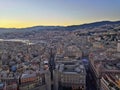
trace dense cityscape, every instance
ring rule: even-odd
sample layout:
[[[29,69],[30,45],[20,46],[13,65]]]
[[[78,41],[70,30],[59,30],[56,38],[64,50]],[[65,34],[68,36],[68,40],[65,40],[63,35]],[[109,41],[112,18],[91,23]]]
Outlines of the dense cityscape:
[[[18,30],[12,31],[8,29],[7,32],[2,32],[0,36],[0,90],[120,90],[120,26],[120,22],[114,23],[106,23],[100,22],[99,25],[93,25],[84,26],[55,27],[35,27],[27,28],[23,30]]]

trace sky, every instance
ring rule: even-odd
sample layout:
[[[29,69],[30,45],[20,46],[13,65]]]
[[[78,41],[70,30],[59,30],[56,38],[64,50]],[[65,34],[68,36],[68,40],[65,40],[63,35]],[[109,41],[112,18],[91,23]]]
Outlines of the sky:
[[[61,26],[76,25],[93,22],[100,21],[108,21],[106,20],[112,21],[116,21],[120,20],[120,0],[0,0],[0,27],[9,28],[19,28],[35,26],[41,25],[48,26]]]

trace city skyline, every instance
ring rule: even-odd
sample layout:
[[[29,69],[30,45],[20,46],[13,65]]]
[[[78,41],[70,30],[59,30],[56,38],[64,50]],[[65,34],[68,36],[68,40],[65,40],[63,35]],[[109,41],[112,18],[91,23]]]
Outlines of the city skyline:
[[[96,0],[92,0],[88,2],[88,0],[73,0],[75,1],[71,0],[34,0],[1,0],[0,3],[0,27],[5,28],[19,28],[35,26],[41,25],[48,26],[63,26],[76,25],[93,22],[100,21],[105,21],[109,20],[112,21],[116,21],[120,20],[120,14],[119,10],[120,6],[120,1],[118,0],[109,0],[109,3],[108,0],[99,0],[101,1]]]

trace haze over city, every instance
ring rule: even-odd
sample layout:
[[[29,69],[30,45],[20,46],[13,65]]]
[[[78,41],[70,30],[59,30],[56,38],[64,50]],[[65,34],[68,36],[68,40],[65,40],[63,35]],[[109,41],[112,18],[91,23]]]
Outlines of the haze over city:
[[[0,90],[120,90],[120,0],[0,0]]]
[[[9,28],[18,28],[36,26],[42,25],[47,26],[57,26],[57,25],[61,26],[76,25],[93,22],[98,21],[104,21],[108,20],[112,21],[116,21],[120,19],[120,9],[119,11],[120,5],[120,0],[0,0],[0,27]]]

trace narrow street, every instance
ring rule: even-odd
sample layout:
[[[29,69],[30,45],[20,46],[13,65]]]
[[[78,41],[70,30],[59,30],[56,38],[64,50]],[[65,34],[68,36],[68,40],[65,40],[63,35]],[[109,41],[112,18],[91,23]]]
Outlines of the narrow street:
[[[86,74],[86,90],[97,90],[95,84],[95,82],[93,78],[92,74],[90,70],[89,62],[88,58],[84,58],[82,59],[85,66],[87,76]]]

